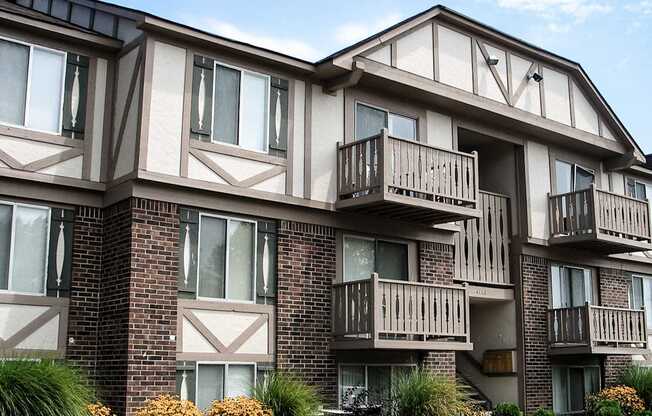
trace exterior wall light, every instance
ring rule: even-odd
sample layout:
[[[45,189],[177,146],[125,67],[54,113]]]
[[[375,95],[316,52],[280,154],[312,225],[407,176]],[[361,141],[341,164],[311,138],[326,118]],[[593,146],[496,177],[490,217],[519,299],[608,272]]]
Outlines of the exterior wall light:
[[[490,56],[486,59],[487,65],[494,66],[498,64],[499,62],[499,58],[494,56]]]

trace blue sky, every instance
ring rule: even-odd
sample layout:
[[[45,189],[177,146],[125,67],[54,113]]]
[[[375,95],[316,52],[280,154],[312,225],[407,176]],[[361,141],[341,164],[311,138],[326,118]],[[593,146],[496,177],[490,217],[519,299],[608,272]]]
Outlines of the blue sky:
[[[652,153],[652,74],[648,73],[652,68],[652,0],[441,0],[442,4],[498,29],[580,63],[646,153]],[[218,34],[248,42],[312,61],[317,60],[373,33],[436,4],[422,0],[331,0],[327,1],[269,0],[224,1],[220,0],[112,0],[116,3],[142,10]]]

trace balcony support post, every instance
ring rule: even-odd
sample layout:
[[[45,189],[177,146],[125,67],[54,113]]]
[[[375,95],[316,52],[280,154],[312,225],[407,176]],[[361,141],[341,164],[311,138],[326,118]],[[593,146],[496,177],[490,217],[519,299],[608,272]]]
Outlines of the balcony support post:
[[[380,322],[381,318],[380,313],[382,306],[380,302],[379,289],[379,277],[378,273],[372,273],[371,276],[370,299],[370,306],[372,309],[371,313],[369,314],[370,318],[370,332],[373,343],[374,342],[379,339],[378,332],[378,328],[380,328]]]
[[[379,184],[380,192],[384,194],[387,190],[387,184],[391,183],[389,176],[392,172],[391,166],[393,150],[390,146],[389,141],[389,133],[387,128],[383,128],[381,131],[381,136],[379,142],[379,146],[378,150],[382,156],[382,159],[378,157],[379,171]]]

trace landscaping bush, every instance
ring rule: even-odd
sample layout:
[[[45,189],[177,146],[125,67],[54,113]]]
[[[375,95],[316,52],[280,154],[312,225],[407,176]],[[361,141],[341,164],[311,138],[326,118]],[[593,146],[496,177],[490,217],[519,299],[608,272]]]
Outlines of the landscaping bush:
[[[195,404],[186,400],[180,400],[178,397],[169,395],[161,395],[157,397],[146,401],[145,405],[136,412],[136,416],[202,416],[202,414]]]
[[[272,412],[264,407],[258,400],[244,397],[238,397],[236,398],[229,398],[219,401],[214,401],[206,412],[206,416],[272,416]]]
[[[618,401],[612,400],[601,400],[593,400],[590,405],[587,405],[587,414],[594,416],[623,416],[622,409]]]
[[[93,392],[84,379],[78,372],[63,364],[50,360],[6,359],[0,361],[0,416],[87,416],[87,404],[94,400]]]
[[[652,408],[652,369],[646,367],[636,366],[630,366],[619,379],[620,384],[634,388],[638,394],[640,398],[644,400],[648,408]]]
[[[598,411],[603,407],[610,407],[608,402],[616,402],[619,406],[623,416],[635,416],[636,414],[645,410],[645,406],[643,401],[637,394],[634,388],[620,385],[603,389],[598,394],[587,397],[587,413],[590,415],[599,416]]]
[[[650,410],[645,410],[643,411],[638,413],[634,416],[652,416],[652,411]]]
[[[306,384],[297,378],[289,374],[280,372],[276,372],[267,375],[262,383],[256,386],[254,390],[254,398],[258,400],[264,407],[271,410],[274,416],[313,416],[321,406],[321,402],[314,388]]]
[[[88,404],[87,409],[89,416],[115,416],[112,412],[110,408],[106,406],[99,402],[94,404]]]
[[[494,409],[492,413],[493,416],[521,416],[521,412],[519,408],[516,404],[512,403],[499,403]]]
[[[464,400],[464,395],[453,381],[447,378],[434,375],[425,369],[417,369],[399,377],[395,386],[394,405],[396,409],[396,414],[400,416],[446,416],[462,414],[467,410]]]
[[[533,415],[534,416],[555,416],[553,411],[551,410],[546,409],[542,408],[538,408]]]

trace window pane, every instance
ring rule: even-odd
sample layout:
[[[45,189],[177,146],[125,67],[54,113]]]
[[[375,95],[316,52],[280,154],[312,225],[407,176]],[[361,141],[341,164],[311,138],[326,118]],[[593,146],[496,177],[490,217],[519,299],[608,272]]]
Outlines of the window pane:
[[[340,395],[342,404],[351,404],[355,399],[359,395],[365,391],[365,370],[364,366],[342,366],[340,369]]]
[[[561,161],[557,160],[555,161],[556,183],[556,193],[559,194],[570,192],[572,188],[572,165]]]
[[[240,86],[240,72],[236,70],[217,65],[215,71],[215,75],[214,124],[214,140],[231,144],[238,144],[238,121]]]
[[[360,239],[351,237],[344,237],[344,281],[352,281],[364,279],[369,279],[375,270],[375,245],[373,240]]]
[[[562,269],[558,266],[554,265],[551,267],[552,291],[552,304],[553,308],[562,308],[561,289],[561,285],[562,280],[561,275],[561,271]]]
[[[379,134],[382,129],[388,127],[387,113],[383,110],[374,108],[361,104],[356,104],[356,110],[355,125],[356,131],[355,135],[356,139],[362,139]]]
[[[6,123],[17,125],[24,125],[25,105],[27,86],[27,79],[29,52],[29,47],[4,40],[0,40],[0,92],[0,121]]]
[[[575,190],[581,190],[590,188],[591,184],[593,184],[594,180],[594,174],[591,172],[576,165]]]
[[[222,400],[224,396],[224,365],[199,365],[198,368],[197,393],[197,406],[201,409],[205,409],[209,407],[213,400]]]
[[[38,48],[33,48],[29,95],[27,127],[50,132],[58,132],[60,127],[60,120],[62,89],[64,62],[64,55]]]
[[[642,200],[643,200],[647,199],[646,194],[646,188],[644,184],[642,183],[636,183],[636,198]]]
[[[377,252],[377,271],[381,278],[401,280],[408,280],[408,247],[406,244],[386,242],[387,241],[377,241]]]
[[[15,229],[11,289],[18,292],[33,293],[43,293],[44,289],[46,253],[46,248],[48,240],[48,209],[16,206]]]
[[[412,140],[416,140],[416,120],[411,118],[406,117],[394,114],[389,114],[389,134],[395,137]]]
[[[237,300],[253,300],[253,289],[255,256],[254,247],[254,234],[255,228],[253,223],[231,220],[229,223],[229,277],[227,298]]]
[[[228,369],[227,392],[227,397],[251,396],[254,383],[254,366],[248,365],[229,365]]]
[[[599,368],[595,367],[588,367],[584,369],[584,383],[585,395],[597,393],[600,388],[600,377]]]
[[[647,278],[643,279],[644,285],[644,302],[646,313],[646,319],[648,323],[652,323],[652,279]]]
[[[262,76],[244,72],[243,77],[242,87],[241,118],[240,146],[244,148],[261,151],[266,151],[267,125],[268,91],[269,85],[268,79]]]
[[[583,306],[587,300],[585,291],[584,269],[568,268],[570,275],[571,280],[572,296],[572,306],[575,307],[579,306]]]
[[[630,287],[630,307],[633,309],[639,309],[643,307],[643,283],[642,278],[636,277],[632,277],[632,283]]]
[[[368,392],[369,404],[381,404],[386,402],[390,399],[391,389],[391,367],[385,366],[369,366],[367,371],[368,381]]]
[[[226,238],[226,220],[217,218],[207,217],[201,217],[200,242],[199,265],[199,296],[203,297],[224,298],[225,294],[225,268]]]
[[[578,411],[583,410],[584,406],[584,368],[570,368],[569,371],[570,402],[570,411]]]
[[[636,190],[635,181],[632,179],[628,178],[626,181],[626,192],[627,196],[634,197],[636,196]]]
[[[0,205],[0,289],[8,289],[9,262],[10,256],[11,234],[12,215],[13,207],[9,205]]]
[[[552,371],[553,377],[553,410],[555,414],[568,412],[568,399],[567,376],[567,369],[565,368],[553,367]]]

